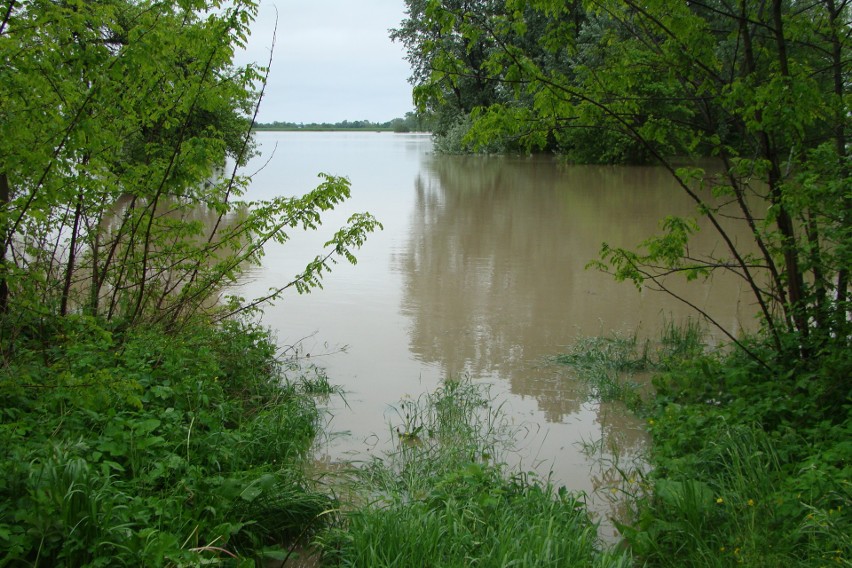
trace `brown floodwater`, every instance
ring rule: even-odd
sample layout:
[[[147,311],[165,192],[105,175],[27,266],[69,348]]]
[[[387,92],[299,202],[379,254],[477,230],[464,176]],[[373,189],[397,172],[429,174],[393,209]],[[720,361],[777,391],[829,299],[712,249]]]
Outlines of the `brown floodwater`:
[[[264,310],[264,322],[276,331],[281,346],[298,346],[301,356],[324,367],[332,382],[345,390],[345,401],[334,397],[329,403],[331,434],[319,453],[327,459],[355,459],[387,450],[398,401],[433,389],[443,378],[464,375],[491,385],[491,391],[521,433],[517,461],[526,469],[552,475],[558,484],[590,494],[593,507],[605,513],[607,498],[594,495],[596,489],[608,490],[613,440],[621,462],[641,456],[645,441],[642,423],[618,405],[589,400],[588,388],[574,379],[569,370],[549,363],[547,358],[565,351],[578,337],[616,333],[656,338],[664,322],[683,322],[695,315],[691,308],[667,295],[615,281],[608,275],[584,267],[597,256],[603,241],[613,246],[633,246],[659,230],[659,221],[666,215],[695,215],[694,205],[678,189],[668,173],[657,167],[569,166],[552,157],[460,157],[435,154],[428,135],[377,133],[263,133],[256,134],[262,154],[249,165],[248,173],[258,170],[246,198],[258,199],[303,193],[317,185],[317,172],[346,176],[352,181],[352,199],[330,215],[319,234],[294,234],[288,243],[269,247],[262,268],[254,271],[238,291],[245,297],[258,296],[291,280],[353,211],[369,211],[383,223],[384,230],[371,236],[358,255],[357,267],[341,262],[324,281],[324,289],[303,296],[294,293]],[[754,310],[741,280],[719,273],[711,281],[670,282],[677,292],[713,315],[731,334],[752,326]],[[710,252],[723,247],[708,228],[695,235],[689,250]],[[709,328],[709,341],[719,341],[723,334]]]

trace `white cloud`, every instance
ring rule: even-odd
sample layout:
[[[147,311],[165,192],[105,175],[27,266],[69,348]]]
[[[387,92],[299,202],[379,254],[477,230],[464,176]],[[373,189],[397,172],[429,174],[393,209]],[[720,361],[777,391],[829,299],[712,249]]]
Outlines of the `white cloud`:
[[[269,81],[259,116],[260,121],[336,122],[343,120],[359,120],[384,121],[401,116],[412,109],[410,85],[406,82],[410,71],[401,46],[390,41],[387,29],[398,26],[404,15],[403,0],[368,0],[361,2],[346,0],[279,0],[261,4],[258,18],[252,27],[252,35],[247,51],[238,58],[240,62],[255,61],[265,65],[272,40],[277,8],[277,39]]]

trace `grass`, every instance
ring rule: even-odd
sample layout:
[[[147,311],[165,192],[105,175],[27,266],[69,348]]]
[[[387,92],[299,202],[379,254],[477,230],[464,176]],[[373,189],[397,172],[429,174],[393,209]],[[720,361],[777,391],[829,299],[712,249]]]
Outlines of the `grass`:
[[[528,473],[508,471],[501,459],[510,448],[511,432],[503,414],[482,388],[468,380],[447,381],[435,392],[414,400],[403,401],[399,409],[400,423],[392,427],[397,440],[396,448],[382,459],[377,458],[350,472],[350,486],[359,493],[361,505],[342,514],[337,525],[319,534],[317,542],[330,566],[397,566],[628,566],[629,556],[621,552],[601,552],[595,526],[589,519],[582,496],[570,493]]]
[[[635,411],[642,403],[641,383],[633,379],[637,373],[647,374],[667,370],[680,361],[702,353],[704,349],[702,329],[696,321],[688,320],[684,325],[678,326],[669,321],[665,324],[659,341],[655,344],[649,341],[640,342],[636,334],[626,336],[616,333],[609,336],[594,336],[578,338],[567,352],[554,357],[554,362],[571,367],[578,378],[591,387],[590,397],[600,401],[622,401]]]

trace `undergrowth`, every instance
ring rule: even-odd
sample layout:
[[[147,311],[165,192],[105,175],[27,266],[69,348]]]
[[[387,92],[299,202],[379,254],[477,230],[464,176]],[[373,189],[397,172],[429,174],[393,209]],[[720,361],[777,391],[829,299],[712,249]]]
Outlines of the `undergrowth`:
[[[757,339],[744,340],[768,367],[740,351],[710,352],[677,338],[696,338],[694,331],[667,331],[659,351],[637,346],[636,340],[617,338],[590,339],[559,360],[578,366],[582,379],[627,384],[618,374],[639,369],[653,371],[653,396],[644,400],[628,390],[613,393],[645,416],[652,439],[649,456],[650,474],[640,470],[622,471],[621,498],[630,504],[631,516],[616,523],[626,543],[641,564],[649,566],[852,566],[852,483],[852,430],[850,388],[852,357],[846,350],[826,351],[807,360],[788,360]]]
[[[286,556],[283,546],[317,529],[333,500],[313,489],[301,470],[318,428],[318,410],[302,385],[282,384],[276,348],[267,331],[255,325],[231,321],[218,328],[200,326],[172,336],[154,328],[122,331],[90,318],[76,316],[15,328],[25,330],[5,345],[0,373],[0,566],[75,566],[251,565],[262,558]]]

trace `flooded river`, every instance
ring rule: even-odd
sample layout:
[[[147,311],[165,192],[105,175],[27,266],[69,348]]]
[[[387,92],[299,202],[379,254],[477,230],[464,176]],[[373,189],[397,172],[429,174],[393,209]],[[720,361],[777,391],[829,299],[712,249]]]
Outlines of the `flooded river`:
[[[280,345],[299,345],[302,355],[325,367],[332,382],[346,390],[345,402],[333,398],[331,430],[348,434],[332,437],[323,451],[332,459],[378,453],[387,448],[396,403],[434,388],[442,378],[466,375],[489,384],[512,421],[524,429],[519,456],[525,468],[552,473],[557,483],[592,494],[607,474],[598,460],[581,452],[580,444],[617,439],[624,457],[640,452],[644,443],[642,425],[618,406],[588,401],[588,390],[571,377],[570,371],[546,362],[581,336],[621,333],[655,338],[664,321],[684,321],[693,311],[668,296],[614,281],[609,275],[584,268],[605,241],[613,246],[632,246],[658,231],[659,220],[667,214],[692,215],[694,209],[664,170],[651,167],[607,167],[566,165],[551,157],[464,157],[435,155],[428,135],[377,133],[263,133],[256,134],[261,153],[246,170],[257,171],[247,198],[255,199],[302,193],[316,186],[319,171],[351,179],[353,198],[327,218],[319,235],[294,235],[290,242],[268,248],[262,269],[255,271],[238,292],[254,297],[291,280],[353,211],[369,211],[383,223],[384,230],[371,236],[359,254],[357,267],[341,262],[324,281],[324,289],[302,296],[293,293],[265,311],[264,322],[276,330]],[[740,282],[717,277],[711,282],[696,282],[678,287],[692,302],[709,311],[732,332],[750,324],[752,311]],[[693,248],[721,248],[709,230],[697,234]]]

